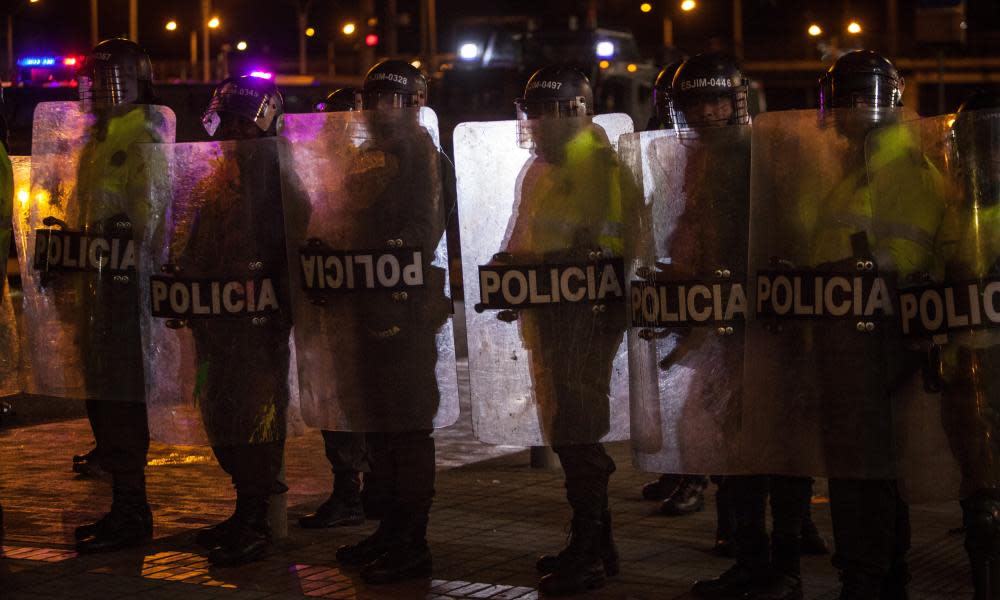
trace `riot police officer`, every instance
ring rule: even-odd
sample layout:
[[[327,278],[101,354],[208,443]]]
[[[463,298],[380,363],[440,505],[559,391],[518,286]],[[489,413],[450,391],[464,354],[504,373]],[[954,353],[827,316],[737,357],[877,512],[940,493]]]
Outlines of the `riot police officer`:
[[[976,600],[994,600],[1000,597],[1000,475],[996,468],[998,422],[997,417],[997,390],[994,378],[987,374],[995,373],[1000,355],[995,331],[987,329],[978,331],[949,331],[947,342],[938,347],[942,393],[941,416],[951,449],[961,469],[960,497],[966,534],[965,545],[971,567]],[[968,281],[994,281],[1000,268],[1000,250],[995,233],[1000,230],[1000,179],[995,165],[999,151],[996,136],[1000,95],[979,91],[960,105],[951,127],[948,162],[951,166],[953,183],[952,216],[949,221],[953,229],[941,236],[951,248],[945,248],[945,282],[965,286]]]
[[[430,428],[440,397],[434,369],[437,359],[433,336],[448,316],[434,311],[420,311],[405,331],[392,321],[399,312],[399,301],[421,305],[443,292],[443,279],[439,290],[437,283],[428,284],[426,297],[415,291],[387,302],[371,301],[357,309],[365,322],[357,323],[359,355],[387,363],[368,366],[363,391],[375,405],[390,400],[397,401],[398,417],[427,425],[401,431],[368,431],[365,438],[371,455],[373,474],[386,496],[380,523],[375,533],[358,543],[341,547],[335,555],[341,564],[362,567],[361,576],[370,584],[390,583],[406,579],[430,577],[433,562],[426,538],[435,480],[435,447]],[[410,191],[419,197],[432,179],[424,169],[440,169],[442,164],[407,164],[407,156],[433,142],[411,114],[397,111],[426,106],[428,82],[419,70],[403,60],[387,60],[374,65],[366,75],[361,93],[366,141],[359,150],[381,156],[380,165],[398,165],[395,172],[400,181],[413,181]],[[377,186],[365,185],[369,206],[384,206],[393,213],[382,217],[379,223],[366,223],[373,235],[399,235],[397,246],[416,245],[436,246],[445,233],[446,217],[424,213],[421,222],[398,223],[402,201],[419,211],[422,207],[411,198],[398,197],[398,189],[384,181]],[[419,127],[420,139],[396,140],[397,127]],[[401,392],[400,386],[409,386],[409,397],[392,397]],[[445,215],[450,215],[453,202],[445,199]],[[431,205],[441,206],[437,198]]]
[[[896,479],[858,477],[863,469],[851,466],[832,473],[828,482],[835,543],[834,566],[840,570],[843,584],[841,600],[906,598],[907,571],[906,556],[910,543],[909,507],[901,496]],[[867,377],[865,373],[843,377],[843,364],[820,356],[818,362],[820,377],[824,381],[822,401],[827,418],[860,423],[862,427],[851,432],[856,441],[847,440],[842,427],[831,426],[824,440],[827,462],[837,461],[848,465],[894,463],[893,450],[885,445],[884,432],[892,427],[891,416],[884,408],[896,392],[890,383],[901,379],[896,375]],[[903,79],[888,60],[872,51],[854,51],[841,56],[820,81],[820,113],[831,120],[844,137],[863,140],[864,133],[896,121],[902,103]],[[901,281],[927,269],[929,249],[924,247],[924,238],[933,239],[940,223],[935,211],[922,211],[922,197],[907,197],[896,202],[908,211],[888,216],[908,226],[895,226],[878,240],[880,254],[875,254],[881,267],[895,271]],[[824,199],[823,211],[872,218],[869,179],[880,174],[863,171],[852,173]],[[857,258],[840,254],[857,239],[859,247],[868,245],[850,226],[846,216],[837,221],[819,218],[812,261],[829,265],[842,258],[853,265]],[[883,170],[893,169],[898,162],[911,179],[915,177],[909,162],[915,150],[907,140],[888,140],[880,150]],[[827,344],[842,343],[850,332],[827,336]],[[901,346],[890,351],[901,354]]]
[[[218,566],[233,566],[260,559],[271,542],[267,519],[270,497],[288,491],[280,479],[285,437],[286,412],[289,399],[288,379],[290,323],[287,312],[271,316],[266,323],[251,323],[250,319],[193,319],[186,324],[192,329],[198,361],[197,370],[205,377],[198,390],[198,403],[214,454],[223,470],[231,476],[237,495],[235,513],[225,521],[200,532],[195,541],[210,550],[208,560]],[[215,277],[220,272],[238,273],[243,264],[234,264],[241,255],[230,247],[244,245],[243,240],[235,237],[227,246],[223,223],[236,227],[245,202],[251,201],[240,193],[244,169],[254,169],[254,162],[243,154],[266,155],[262,152],[237,152],[227,158],[237,165],[221,166],[199,181],[194,189],[211,200],[200,207],[196,224],[181,224],[190,228],[170,242],[173,260],[192,271],[199,269]],[[250,75],[226,79],[216,89],[201,121],[214,140],[253,140],[275,136],[278,118],[283,112],[283,97],[272,80]],[[263,263],[284,270],[284,232],[280,206],[265,194],[278,193],[277,155],[274,151],[272,188],[256,190],[264,206],[249,211],[258,222],[244,225],[256,233],[255,249]],[[280,306],[288,305],[286,292],[279,284]]]
[[[133,280],[127,292],[121,294],[107,287],[116,285],[105,279],[97,287],[99,297],[86,296],[80,310],[87,312],[83,335],[86,385],[93,399],[87,400],[87,411],[97,444],[96,452],[101,468],[112,475],[113,501],[110,513],[96,523],[79,527],[75,531],[78,552],[109,551],[142,543],[150,539],[152,532],[152,516],[146,497],[145,470],[149,439],[139,335],[137,286]],[[108,190],[94,188],[105,186],[114,191],[142,183],[134,181],[112,181],[108,178],[134,176],[128,168],[136,159],[132,143],[160,141],[154,130],[157,124],[147,122],[140,109],[104,119],[102,112],[123,105],[153,104],[152,68],[147,54],[134,42],[121,38],[105,40],[95,47],[78,73],[79,95],[85,106],[98,113],[97,130],[84,150],[78,180],[79,194],[94,194],[96,204],[89,207],[89,215],[120,210],[114,206],[98,206]],[[101,231],[103,223],[87,223]],[[113,215],[108,222],[125,222]],[[113,198],[116,203],[127,198]]]
[[[567,499],[572,510],[570,544],[557,554],[541,556],[536,566],[543,575],[538,588],[548,595],[572,594],[602,586],[609,575],[616,575],[619,568],[608,503],[608,483],[616,465],[598,440],[608,431],[608,402],[612,365],[624,331],[624,320],[615,308],[605,311],[586,306],[557,306],[497,315],[502,320],[518,319],[522,341],[529,350],[539,421],[563,466]],[[567,261],[600,247],[618,257],[623,255],[621,190],[616,185],[619,166],[602,131],[584,118],[593,115],[593,93],[589,80],[574,68],[546,67],[534,72],[516,105],[520,138],[531,146],[533,157],[519,179],[518,206],[514,211],[504,252],[515,258],[536,256],[544,260]],[[575,176],[580,181],[592,182],[597,188],[559,187]],[[566,443],[577,434],[593,437],[586,443]],[[585,337],[586,350],[572,341],[577,334]],[[575,169],[594,170],[588,173],[577,173]]]
[[[366,474],[364,482],[364,498],[370,497],[374,481],[370,475],[371,469],[364,433],[355,432],[322,430],[326,457],[331,465],[334,476],[333,490],[329,498],[313,513],[299,518],[299,525],[305,528],[323,528],[359,525],[363,523],[366,516],[374,517],[377,513],[371,505],[363,505],[362,486],[362,473]],[[358,89],[346,87],[333,91],[315,106],[316,112],[337,112],[357,110]]]
[[[810,496],[810,482],[807,478],[774,476],[728,476],[718,478],[719,533],[724,533],[724,525],[730,517],[734,520],[737,564],[717,579],[696,582],[692,591],[695,596],[706,598],[746,597],[763,600],[796,600],[802,597],[799,565],[802,522],[808,511]],[[748,83],[733,59],[717,54],[701,54],[691,58],[679,68],[673,80],[673,120],[680,136],[700,133],[709,136],[714,128],[750,124],[747,102]],[[749,147],[744,145],[744,162],[727,164],[724,169],[742,172],[738,179],[746,183],[740,188],[749,197]],[[745,256],[747,240],[745,227],[736,232],[718,231],[714,234],[721,240],[732,240],[740,249],[740,256]],[[769,547],[765,517],[767,498],[770,493],[774,524]],[[727,355],[728,361],[742,361],[742,343],[739,351]],[[694,204],[711,206],[720,200],[710,197]],[[684,264],[685,247],[671,253]],[[742,364],[717,367],[742,373]],[[738,428],[728,427],[728,438],[733,439]],[[718,223],[713,226],[719,230],[724,224]]]

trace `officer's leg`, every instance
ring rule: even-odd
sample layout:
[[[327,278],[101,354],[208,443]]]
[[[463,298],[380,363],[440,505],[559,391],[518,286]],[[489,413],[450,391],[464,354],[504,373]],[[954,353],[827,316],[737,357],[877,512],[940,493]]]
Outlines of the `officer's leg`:
[[[910,579],[907,560],[907,554],[910,548],[911,538],[911,531],[909,507],[899,494],[898,485],[894,485],[895,505],[895,525],[893,535],[893,550],[888,574],[883,583],[880,600],[907,600],[907,586]]]
[[[364,568],[361,575],[368,584],[390,583],[406,579],[430,577],[432,569],[432,560],[426,537],[430,511],[435,491],[435,445],[431,429],[384,434],[386,459],[393,465],[393,501],[378,527],[387,539],[387,550]]]
[[[780,476],[770,476],[770,499],[773,525],[771,539],[771,576],[770,581],[754,590],[745,600],[802,600],[802,591],[800,565],[802,524],[811,492],[811,481],[807,478]]]
[[[714,476],[710,479],[717,484],[716,498],[717,520],[717,526],[713,552],[718,555],[728,557],[736,557],[736,543],[735,539],[736,523],[730,478],[723,476]]]
[[[396,466],[393,462],[389,444],[391,434],[386,433],[370,432],[365,435],[365,441],[370,456],[371,474],[378,481],[383,494],[389,501],[378,527],[375,532],[358,543],[346,545],[338,548],[336,555],[337,561],[346,566],[365,566],[385,553],[392,538],[390,531],[395,527],[399,520],[395,512],[394,500],[396,493],[394,487]]]
[[[237,495],[237,507],[230,526],[226,527],[220,544],[209,553],[209,562],[221,566],[233,566],[257,560],[262,557],[268,547],[270,534],[267,521],[269,502],[272,495],[284,493],[288,489],[279,479],[284,447],[284,439],[266,443],[213,448],[224,467],[231,476]]]
[[[756,584],[766,582],[770,571],[768,540],[766,528],[766,506],[768,490],[768,476],[734,476],[727,478],[727,485],[736,525],[736,541],[737,559],[734,565],[717,578],[697,581],[692,589],[692,595],[701,598],[722,598],[739,597],[750,590]]]
[[[879,599],[883,582],[889,573],[897,553],[896,540],[898,497],[895,481],[886,480],[829,479],[830,502],[835,548],[832,563],[841,573],[843,600]]]
[[[312,514],[300,518],[299,523],[303,528],[322,528],[363,524],[365,518],[361,497],[361,473],[369,470],[364,433],[329,431],[322,431],[326,455],[332,467],[334,475],[333,491],[330,497]]]
[[[975,600],[1000,600],[1000,490],[984,489],[962,500],[963,522],[966,529],[965,547],[969,556],[975,591]]]
[[[608,574],[616,575],[620,566],[617,551],[613,541],[611,519],[608,504],[608,487],[610,476],[616,469],[614,462],[600,443],[553,446],[561,462],[565,475],[566,496],[572,510],[571,542],[559,555],[542,557],[537,565],[540,570],[550,572],[540,581],[540,590],[549,595],[563,595],[600,587]]]
[[[233,513],[225,520],[212,526],[204,528],[198,532],[195,538],[196,543],[207,550],[211,550],[221,545],[229,532],[234,527],[239,511],[239,498],[237,498],[237,506]],[[212,446],[213,453],[220,467],[232,478],[238,467],[239,453],[237,446]]]
[[[97,552],[110,551],[143,543],[149,540],[152,534],[152,515],[146,498],[145,467],[150,442],[146,406],[140,402],[105,401],[93,403],[96,440],[100,451],[100,466],[112,475],[113,502],[111,512],[95,524],[79,527],[76,532],[78,552]]]
[[[98,409],[93,405],[101,401],[93,400],[87,400],[85,404],[88,421],[90,425],[92,433],[95,439],[95,447],[89,451],[83,454],[73,456],[72,459],[74,472],[87,477],[100,477],[102,473],[99,463],[99,453],[96,443],[96,433],[95,416]]]
[[[812,517],[812,487],[814,480],[810,479],[810,491],[809,496],[805,500],[805,505],[802,532],[802,555],[824,555],[829,554],[829,547],[826,541],[819,532]]]

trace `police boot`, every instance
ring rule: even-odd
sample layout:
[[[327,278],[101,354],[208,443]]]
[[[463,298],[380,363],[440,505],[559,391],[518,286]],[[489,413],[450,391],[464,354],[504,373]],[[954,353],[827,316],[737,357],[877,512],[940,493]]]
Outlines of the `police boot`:
[[[364,566],[374,561],[388,550],[393,536],[392,529],[394,528],[392,514],[387,514],[381,520],[377,529],[369,536],[357,543],[341,546],[336,552],[336,560],[341,564],[347,566]]]
[[[106,473],[100,468],[97,452],[97,447],[82,455],[74,455],[72,458],[72,471],[86,478],[101,478]]]
[[[1000,600],[1000,499],[995,497],[996,491],[982,490],[961,502],[966,533],[965,547],[969,557],[976,600]]]
[[[803,600],[803,595],[800,572],[801,538],[797,536],[784,536],[780,534],[773,534],[771,540],[771,572],[766,581],[756,585],[743,599],[748,600]]]
[[[208,560],[212,565],[224,567],[236,566],[252,562],[262,558],[270,544],[270,535],[267,518],[270,497],[266,495],[256,496],[244,496],[241,500],[238,494],[237,510],[232,523],[218,546],[209,552]]]
[[[725,600],[741,598],[753,588],[755,584],[761,581],[761,571],[738,561],[735,564],[716,578],[696,581],[691,590],[691,595],[698,598],[713,600]]]
[[[862,573],[850,572],[845,571],[841,573],[840,577],[842,586],[838,600],[879,600],[881,592],[881,578]]]
[[[701,511],[704,507],[704,490],[707,486],[707,478],[700,476],[686,476],[671,496],[660,505],[659,513],[670,516],[681,516],[695,513]]]
[[[736,526],[734,511],[732,505],[731,492],[724,491],[722,486],[720,485],[716,495],[717,521],[717,528],[712,553],[718,556],[729,558],[737,558]]]
[[[683,476],[675,474],[662,474],[659,478],[644,485],[642,489],[642,496],[644,500],[661,502],[669,497],[677,488],[683,477]]]
[[[152,516],[149,505],[144,501],[115,499],[112,504],[111,511],[94,524],[78,527],[75,532],[77,552],[82,554],[108,552],[141,545],[149,542],[152,538]]]
[[[906,562],[899,564],[894,564],[883,580],[879,600],[909,600],[908,591],[907,587],[910,577]]]
[[[340,471],[335,474],[333,491],[330,497],[322,504],[318,508],[315,513],[301,517],[299,523],[301,527],[310,529],[360,525],[365,522],[365,512],[362,506],[361,493],[361,474],[356,471]]]
[[[432,557],[426,539],[426,533],[428,518],[426,514],[411,514],[405,518],[390,540],[386,551],[365,566],[361,572],[361,577],[367,584],[374,585],[389,584],[416,578],[430,578],[432,571]]]
[[[808,511],[803,522],[801,535],[802,537],[801,551],[803,555],[825,555],[829,554],[829,547],[826,541],[820,534]]]
[[[611,516],[609,511],[604,511],[602,518],[601,556],[606,576],[617,576],[620,569],[620,561],[618,551],[613,538]],[[544,575],[558,570],[561,561],[572,544],[572,527],[571,536],[568,546],[555,555],[543,555],[536,563],[536,569]]]
[[[607,579],[602,558],[603,519],[598,520],[576,517],[572,520],[570,544],[561,555],[557,569],[543,577],[539,584],[539,591],[548,596],[559,596],[572,595],[603,587]]]
[[[195,537],[195,542],[204,549],[211,550],[220,546],[233,529],[237,521],[237,517],[241,512],[241,501],[245,503],[245,499],[241,499],[238,495],[236,503],[236,508],[233,514],[223,521],[212,526],[199,530]]]

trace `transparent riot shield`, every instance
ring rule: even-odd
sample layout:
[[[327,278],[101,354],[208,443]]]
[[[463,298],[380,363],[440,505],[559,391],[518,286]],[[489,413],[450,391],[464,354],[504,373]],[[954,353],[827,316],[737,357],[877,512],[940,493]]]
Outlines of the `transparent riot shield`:
[[[279,125],[288,248],[301,405],[305,423],[322,429],[361,432],[391,432],[445,427],[455,422],[459,413],[457,377],[445,229],[453,209],[443,192],[435,113],[425,109],[284,115]]]
[[[136,241],[141,236],[135,225],[145,219],[145,189],[148,172],[138,149],[139,144],[174,140],[175,115],[163,106],[121,106],[99,112],[88,112],[83,104],[75,102],[39,103],[34,115],[30,190],[17,199],[14,226],[22,279],[26,346],[32,366],[31,389],[40,394],[61,397],[127,401],[143,401],[142,362],[138,320],[138,288],[135,281]]]
[[[145,147],[147,163],[158,167],[148,186],[150,209],[139,261],[147,403],[151,435],[158,440],[174,443],[193,443],[207,440],[213,447],[268,442],[285,437],[287,408],[289,401],[290,319],[277,139],[150,145]]]
[[[8,158],[0,147],[0,170],[7,173],[0,173],[0,238],[0,269],[2,289],[0,293],[0,397],[14,395],[22,391],[22,384],[19,367],[20,351],[16,319],[8,282],[7,266],[12,233],[11,224],[13,205],[19,190],[27,187],[30,165],[30,157],[9,156],[9,167],[6,163]]]
[[[899,321],[908,348],[922,367],[897,405],[897,435],[904,492],[911,501],[966,498],[979,490],[1000,488],[1000,448],[996,447],[1000,424],[996,417],[1000,388],[993,381],[1000,362],[1000,222],[1000,111],[988,110],[917,120],[879,131],[868,138],[867,152],[874,210],[899,239],[896,244],[900,262],[912,263],[911,255],[932,247],[933,261],[900,281]],[[941,223],[933,236],[922,238],[906,232],[913,229],[929,229],[931,223]]]
[[[7,263],[9,256],[5,253],[3,257],[4,286],[3,297],[0,301],[0,350],[4,358],[0,362],[0,396],[8,396],[23,392],[34,393],[29,386],[29,366],[26,361],[27,353],[22,353],[20,328],[13,302],[19,302],[20,298],[12,298],[8,281]],[[12,203],[3,222],[12,224],[13,212],[15,206],[28,200],[31,189],[31,156],[10,156],[13,179],[13,190]],[[4,248],[10,248],[10,237],[13,233],[12,229],[8,230]]]
[[[623,231],[625,208],[622,168],[615,150],[619,136],[633,130],[627,115],[607,115],[595,118],[568,118],[460,124],[454,134],[474,432],[481,441],[498,444],[555,445],[628,439],[627,351],[624,338],[627,288],[623,260],[625,243],[630,241]]]
[[[903,273],[900,259],[894,255],[896,241],[871,206],[864,147],[865,135],[876,127],[888,125],[902,116],[897,112],[858,110],[835,111],[822,116],[813,110],[765,113],[753,122],[752,145],[749,270],[752,289],[747,332],[741,453],[743,471],[852,478],[895,478],[897,474],[893,404],[912,369],[895,324],[895,290]],[[927,254],[913,258],[925,262]]]
[[[628,257],[630,323],[628,332],[632,451],[634,463],[641,470],[662,473],[728,474],[736,468],[741,401],[744,331],[747,310],[746,277],[750,155],[750,127],[727,127],[676,134],[672,131],[652,131],[623,136],[620,146],[622,158],[643,198],[642,209],[632,212],[635,255]]]

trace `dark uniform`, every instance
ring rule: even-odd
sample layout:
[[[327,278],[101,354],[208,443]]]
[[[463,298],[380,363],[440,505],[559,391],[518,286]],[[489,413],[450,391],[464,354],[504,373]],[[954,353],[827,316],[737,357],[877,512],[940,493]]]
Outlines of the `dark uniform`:
[[[99,521],[76,528],[77,550],[81,552],[109,551],[141,543],[152,537],[152,517],[146,496],[145,470],[149,441],[139,330],[138,285],[126,285],[104,278],[83,294],[83,309],[88,317],[80,335],[85,357],[86,387],[98,398],[87,401],[87,411],[97,445],[96,454],[101,468],[112,474],[114,499],[111,512]],[[104,41],[96,47],[78,75],[81,99],[99,112],[91,140],[82,151],[78,181],[84,194],[89,186],[112,185],[127,204],[128,188],[142,183],[132,179],[141,174],[132,144],[156,141],[140,109],[105,118],[102,110],[116,105],[153,103],[151,67],[148,57],[134,42],[120,38]],[[131,228],[129,215],[124,213],[124,207],[89,205],[81,210],[85,215],[87,226],[103,235],[116,235],[115,227]],[[129,235],[131,231],[118,231],[117,234]]]
[[[288,491],[279,478],[287,426],[290,314],[285,308],[260,325],[247,319],[193,319],[187,323],[192,331],[198,359],[196,397],[206,431],[220,466],[231,476],[237,495],[236,511],[229,519],[198,534],[197,542],[210,549],[209,562],[222,566],[240,565],[261,558],[269,544],[268,511],[270,497]],[[274,152],[254,151],[223,158],[205,179],[196,183],[192,197],[209,199],[198,207],[194,224],[181,222],[182,229],[170,240],[170,254],[183,274],[230,277],[246,269],[247,240],[235,232],[253,232],[253,259],[284,272],[286,263],[282,206],[277,202],[267,202],[249,211],[237,203],[246,202],[239,190],[258,187],[261,194],[280,194],[276,145]],[[203,119],[208,133],[218,140],[248,140],[274,136],[283,105],[281,94],[269,79],[246,76],[224,80],[217,89]],[[289,307],[287,278],[278,276],[279,307]],[[249,185],[240,179],[253,177],[255,184]]]
[[[361,95],[368,140],[360,146],[358,160],[372,160],[376,167],[354,171],[347,186],[366,195],[365,208],[385,217],[360,224],[359,239],[397,240],[397,245],[421,245],[427,287],[409,293],[409,301],[399,303],[387,293],[355,304],[358,360],[366,365],[361,395],[372,399],[371,406],[394,406],[400,415],[372,415],[378,422],[397,420],[424,425],[407,431],[369,431],[365,437],[372,461],[372,473],[385,499],[379,528],[362,542],[337,549],[337,561],[350,566],[363,566],[361,576],[370,584],[390,583],[410,578],[425,578],[431,575],[432,560],[426,537],[435,479],[435,448],[433,436],[433,417],[441,400],[434,368],[437,362],[436,333],[448,317],[450,302],[444,295],[444,271],[430,265],[436,246],[444,234],[453,201],[440,214],[419,201],[400,206],[406,199],[391,181],[411,182],[409,198],[427,198],[432,191],[420,187],[431,181],[420,170],[440,167],[406,157],[427,155],[425,149],[414,145],[434,144],[429,135],[422,140],[403,143],[395,128],[417,126],[409,121],[409,111],[397,113],[393,110],[425,106],[428,86],[420,71],[405,61],[387,60],[376,65],[367,73]]]
[[[802,597],[800,573],[801,534],[811,495],[811,480],[799,477],[757,475],[719,477],[718,504],[729,508],[735,524],[736,564],[718,578],[696,582],[692,594],[704,598],[742,597],[763,600],[796,600]],[[709,128],[751,123],[747,108],[747,83],[741,71],[731,59],[715,54],[702,54],[691,58],[679,68],[673,80],[673,120],[680,136],[687,130],[702,131],[704,135],[711,135]],[[746,253],[748,208],[744,205],[742,223],[687,225],[690,234],[678,236],[679,248],[673,248],[671,254],[680,265],[694,264],[719,253],[718,240],[731,240]],[[749,153],[740,162],[733,160],[706,165],[695,156],[687,167],[705,170],[713,168],[740,173],[749,186],[750,174]],[[769,495],[773,517],[773,531],[769,539],[765,518]],[[712,202],[711,183],[707,189],[693,190],[695,195]],[[733,360],[742,361],[743,349],[733,344]],[[745,270],[736,267],[737,280],[745,280]],[[692,181],[712,181],[706,176],[692,176]],[[700,272],[710,272],[716,262],[701,267]],[[742,371],[742,366],[732,365],[731,369]],[[726,225],[736,227],[727,233]]]
[[[326,456],[331,466],[334,475],[333,490],[329,498],[313,513],[299,518],[299,524],[305,528],[322,528],[363,524],[366,517],[376,518],[381,515],[375,478],[371,474],[370,458],[364,433],[356,432],[322,430]],[[353,88],[342,88],[332,92],[314,108],[319,112],[357,111],[357,90]],[[362,473],[364,473],[364,487],[362,490]]]

